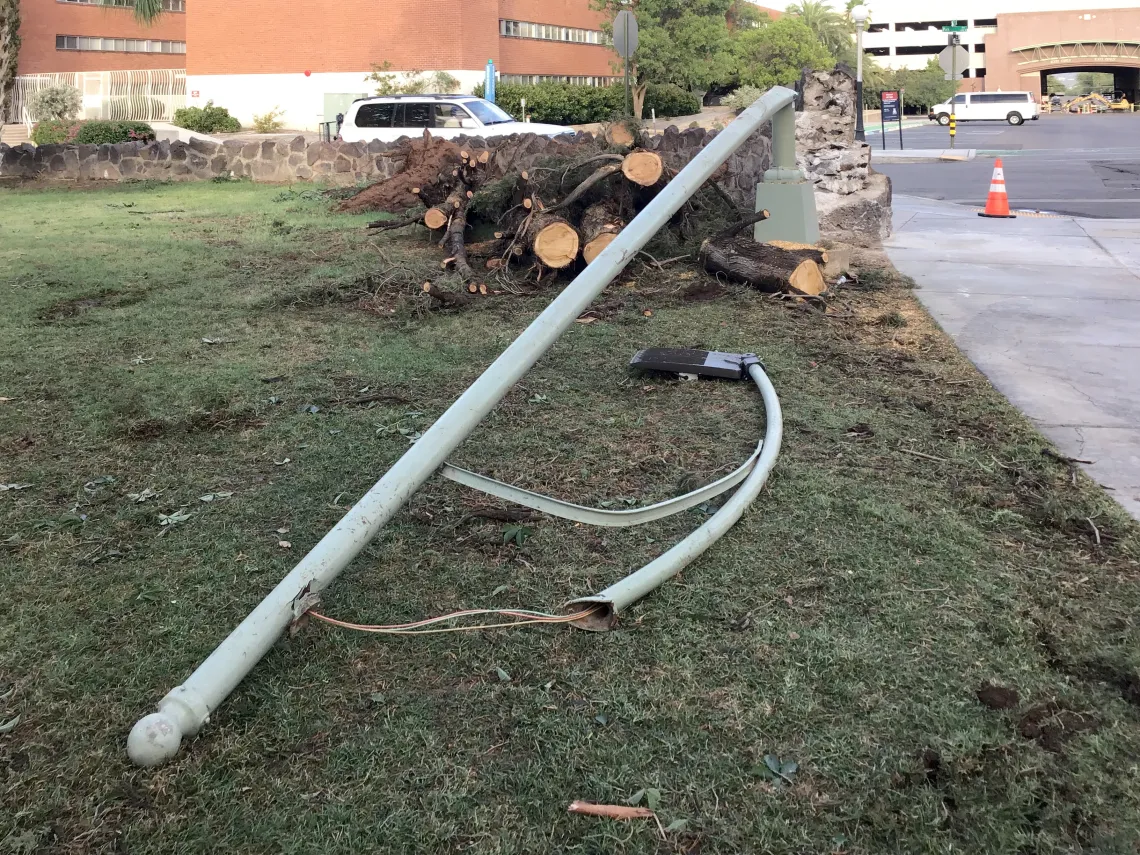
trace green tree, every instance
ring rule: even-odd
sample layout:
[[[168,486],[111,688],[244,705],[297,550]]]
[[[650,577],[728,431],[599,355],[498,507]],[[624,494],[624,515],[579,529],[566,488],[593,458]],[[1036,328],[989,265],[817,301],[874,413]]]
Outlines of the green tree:
[[[925,68],[920,70],[902,69],[892,75],[891,86],[905,90],[904,105],[924,111],[934,105],[948,101],[957,91],[958,82],[945,80],[945,73],[939,64],[937,58],[932,57]]]
[[[761,28],[735,33],[734,50],[737,62],[737,73],[740,83],[765,89],[775,85],[793,85],[800,77],[804,68],[821,69],[833,67],[836,61],[807,25],[797,17],[786,16]]]
[[[854,25],[850,18],[836,11],[824,0],[801,0],[788,6],[786,11],[788,15],[795,16],[812,31],[831,56],[846,61],[849,56],[854,56]]]
[[[1114,90],[1115,78],[1112,73],[1078,72],[1074,94],[1085,95],[1095,92],[1111,94]]]
[[[729,28],[733,30],[756,28],[770,23],[771,18],[767,12],[762,10],[749,0],[733,0],[727,14]]]
[[[20,9],[19,0],[0,0],[0,125],[2,125],[15,84],[18,63],[19,49],[21,41],[19,34],[20,22]]]
[[[639,117],[648,83],[673,83],[702,96],[712,85],[730,80],[733,72],[733,62],[727,17],[734,0],[637,0],[630,6],[619,0],[592,0],[592,8],[614,16],[623,9],[630,9],[637,18],[639,26],[639,47],[632,70],[636,84],[634,114]],[[612,25],[606,24],[605,29],[612,32]],[[621,67],[618,59],[614,67]]]

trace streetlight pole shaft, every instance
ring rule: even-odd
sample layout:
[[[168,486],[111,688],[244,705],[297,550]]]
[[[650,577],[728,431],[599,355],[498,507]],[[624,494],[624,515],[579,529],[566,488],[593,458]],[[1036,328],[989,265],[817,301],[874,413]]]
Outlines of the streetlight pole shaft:
[[[856,140],[863,142],[865,139],[863,89],[863,34],[864,24],[861,20],[856,22],[857,33],[857,62],[856,91],[857,111],[855,135]]]

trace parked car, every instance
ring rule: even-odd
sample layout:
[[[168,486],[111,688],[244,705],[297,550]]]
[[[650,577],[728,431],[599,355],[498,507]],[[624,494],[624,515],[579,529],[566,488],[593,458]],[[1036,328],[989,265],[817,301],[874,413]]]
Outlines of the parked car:
[[[398,95],[357,99],[349,108],[340,129],[340,138],[349,142],[379,140],[389,142],[404,137],[420,136],[426,128],[433,137],[452,138],[462,136],[497,137],[520,133],[529,133],[551,136],[575,132],[571,127],[519,122],[493,103],[473,96],[429,95]]]
[[[1006,121],[1011,125],[1020,125],[1026,120],[1039,118],[1040,109],[1033,95],[1027,91],[1011,91],[1009,92],[991,92],[959,93],[952,98],[953,110],[957,121],[998,120]],[[942,125],[950,125],[951,101],[931,107],[928,118]]]

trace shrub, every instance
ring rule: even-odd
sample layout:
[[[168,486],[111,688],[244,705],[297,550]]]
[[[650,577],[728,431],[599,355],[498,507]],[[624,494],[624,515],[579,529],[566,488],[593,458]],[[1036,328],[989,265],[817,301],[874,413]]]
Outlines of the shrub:
[[[521,99],[526,98],[527,113],[533,121],[546,123],[567,125],[609,121],[622,113],[624,93],[621,87],[594,87],[554,83],[541,83],[536,85],[504,84],[497,86],[496,100],[500,107],[515,117],[522,118]],[[476,88],[475,95],[482,97],[484,90],[481,84]]]
[[[200,133],[207,134],[219,132],[224,133],[234,133],[239,131],[243,128],[238,120],[230,115],[228,109],[221,107],[215,107],[211,99],[203,108],[193,107],[181,108],[174,113],[173,124],[186,129]]]
[[[83,123],[73,141],[78,144],[109,144],[136,141],[148,142],[155,139],[155,134],[150,125],[142,122],[123,122],[94,120]]]
[[[40,121],[53,120],[72,120],[77,116],[81,108],[81,94],[78,88],[68,85],[46,87],[33,94],[29,103],[29,108],[33,117]]]
[[[56,120],[46,120],[36,124],[32,133],[32,140],[36,145],[59,144],[73,142],[83,123],[74,121]]]
[[[533,121],[555,124],[572,125],[611,121],[624,113],[624,86],[615,84],[607,87],[595,87],[557,83],[530,84],[500,84],[496,91],[496,102],[507,112],[522,119],[521,99],[526,98],[527,113]],[[700,113],[701,102],[691,93],[673,84],[649,84],[644,107],[646,117],[654,109],[657,116],[663,118]],[[474,93],[482,98],[485,89],[480,84]]]
[[[722,99],[722,105],[731,108],[734,112],[738,114],[749,107],[764,94],[765,90],[755,87],[746,85],[740,87],[728,97]]]
[[[285,124],[279,119],[285,113],[279,107],[275,107],[274,109],[262,115],[254,115],[253,120],[253,126],[258,133],[267,134],[281,129]]]
[[[674,84],[656,84],[650,83],[647,88],[644,110],[646,118],[651,115],[650,111],[654,110],[658,118],[670,118],[680,116],[700,114],[702,106],[700,99],[692,93]],[[624,88],[615,85],[613,88],[620,89]]]

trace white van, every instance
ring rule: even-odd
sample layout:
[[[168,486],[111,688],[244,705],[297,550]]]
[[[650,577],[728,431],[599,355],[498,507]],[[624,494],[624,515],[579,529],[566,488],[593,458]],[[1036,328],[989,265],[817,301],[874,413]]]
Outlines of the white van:
[[[992,92],[958,93],[952,100],[957,121],[995,120],[1006,121],[1012,125],[1020,125],[1028,119],[1037,120],[1039,116],[1039,107],[1033,95],[1027,91],[1012,91],[1010,92]],[[932,106],[928,117],[944,126],[950,124],[951,102]]]
[[[422,136],[426,128],[432,136],[446,138],[476,136],[487,138],[523,133],[551,136],[575,132],[571,127],[519,122],[493,103],[473,96],[453,95],[400,95],[358,99],[349,107],[339,132],[340,139],[349,142],[394,141],[402,137]]]

